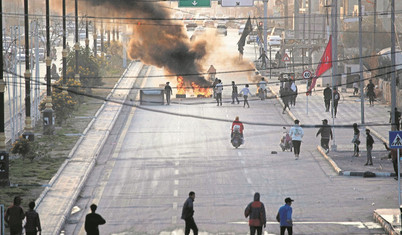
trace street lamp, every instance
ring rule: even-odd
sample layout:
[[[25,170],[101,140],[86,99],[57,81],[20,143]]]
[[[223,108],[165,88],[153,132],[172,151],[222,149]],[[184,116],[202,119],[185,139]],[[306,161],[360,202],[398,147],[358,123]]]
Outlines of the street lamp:
[[[46,83],[47,87],[46,100],[45,109],[43,112],[43,116],[44,134],[48,135],[52,135],[54,131],[53,115],[52,102],[51,79],[51,72],[50,65],[51,67],[50,48],[50,27],[49,6],[49,0],[46,0],[46,47],[47,51],[46,62],[46,72],[47,70],[46,77]]]
[[[78,81],[80,79],[79,70],[78,59],[80,46],[79,45],[79,37],[78,32],[79,34],[78,27],[78,2],[79,1],[75,0],[75,43],[74,47],[75,51],[75,79]]]

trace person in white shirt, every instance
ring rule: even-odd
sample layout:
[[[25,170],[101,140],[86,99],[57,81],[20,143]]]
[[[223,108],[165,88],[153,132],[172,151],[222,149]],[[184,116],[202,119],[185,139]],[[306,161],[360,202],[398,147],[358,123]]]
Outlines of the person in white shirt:
[[[266,84],[267,84],[265,80],[264,81],[264,77],[262,77],[261,80],[258,85],[259,89],[258,91],[260,96],[261,100],[265,100],[266,94]]]
[[[218,84],[216,84],[215,89],[217,104],[218,107],[219,105],[222,106],[222,95],[223,85],[221,81],[222,80],[218,80]]]
[[[292,143],[294,148],[295,160],[298,160],[300,152],[300,148],[302,140],[304,133],[303,129],[301,128],[299,124],[299,120],[296,119],[294,122],[295,124],[296,125],[292,126],[289,133],[292,139]]]
[[[251,97],[251,92],[249,90],[249,86],[247,83],[244,88],[241,90],[239,94],[243,94],[244,100],[244,105],[243,107],[245,108],[246,103],[249,109],[250,107],[248,101],[248,96],[250,95]]]

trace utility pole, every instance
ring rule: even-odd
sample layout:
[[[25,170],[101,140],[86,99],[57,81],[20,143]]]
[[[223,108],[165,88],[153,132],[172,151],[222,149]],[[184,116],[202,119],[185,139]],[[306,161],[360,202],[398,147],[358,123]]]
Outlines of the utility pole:
[[[364,82],[363,71],[362,52],[362,5],[361,0],[358,0],[359,21],[359,58],[360,82],[361,103],[361,124],[363,127],[364,128],[365,121],[364,118]]]
[[[338,72],[337,70],[338,66],[337,43],[338,39],[337,30],[337,0],[332,0],[331,8],[332,12],[331,11],[332,27],[332,100],[331,104],[332,108],[332,122],[333,126],[335,125],[334,100],[334,91],[336,86],[335,83],[337,82]],[[333,143],[331,147],[332,151],[336,151],[337,147],[335,140],[335,130],[333,127]]]
[[[94,50],[93,48],[94,54],[95,59],[97,56],[97,33],[96,24],[94,20],[93,30],[94,28],[93,35],[93,42],[94,40],[93,44]]]
[[[377,22],[376,24],[377,14],[377,0],[374,0],[374,17],[373,22],[374,20],[373,25],[374,25],[373,30],[372,45],[372,49],[374,55],[376,52],[376,44],[375,40],[376,32]]]
[[[284,22],[285,20],[284,25],[284,29],[287,30],[289,29],[288,22],[288,0],[284,0],[284,20],[285,18]]]
[[[86,16],[86,35],[85,44],[87,49],[89,49],[89,30],[88,23],[88,19]]]
[[[29,29],[28,4],[28,0],[24,0],[24,7],[25,37],[25,71],[24,75],[25,79],[25,111],[26,115],[25,120],[25,129],[23,135],[23,137],[33,142],[34,138],[34,137],[31,120],[31,108],[30,89],[31,91],[30,84],[30,80],[31,76],[30,67],[29,46]]]
[[[50,27],[49,0],[46,0],[46,48],[47,52],[46,61],[46,80],[47,86],[46,101],[45,110],[43,111],[44,125],[44,134],[48,135],[52,135],[54,131],[53,115],[52,102],[51,79],[51,67],[50,69],[51,64],[50,49],[51,51],[50,44]]]
[[[66,0],[63,0],[62,3],[63,25],[63,42],[62,61],[63,67],[62,71],[63,81],[64,91],[67,91],[67,73],[66,75],[67,67],[67,55],[68,53],[66,45],[67,42],[65,41],[67,40],[66,35]]]
[[[268,17],[267,13],[268,3],[269,0],[265,0],[263,1],[264,5],[264,21],[263,30],[264,30],[263,34],[264,40],[263,38],[264,42],[264,52],[266,56],[267,48],[267,32],[268,26],[267,28],[268,21]]]
[[[4,102],[4,96],[5,84],[3,75],[4,67],[3,65],[4,63],[3,53],[0,53],[0,186],[10,186],[9,177],[9,156],[7,151],[6,153],[6,147],[5,143],[6,139],[5,134],[5,126],[4,115],[5,111]],[[3,14],[0,14],[0,51],[3,52]],[[2,0],[0,0],[0,12],[2,13],[2,4]]]
[[[311,1],[313,0],[308,0],[308,68],[311,69],[312,67],[312,59],[311,50],[312,52],[311,45],[311,32],[312,34],[311,27],[311,22],[312,24],[311,17],[311,8],[312,6]],[[315,26],[314,29],[315,31]]]
[[[75,51],[75,80],[79,81],[80,77],[79,72],[79,61],[78,63],[79,51],[80,48],[79,43],[79,33],[78,26],[79,28],[78,21],[78,0],[75,0],[75,43],[74,47]]]
[[[395,123],[396,123],[395,115],[396,103],[396,70],[395,65],[396,67],[395,52],[396,54],[395,47],[395,0],[391,0],[391,77],[391,120],[392,118],[391,123],[392,123],[391,128],[392,132],[397,130]]]

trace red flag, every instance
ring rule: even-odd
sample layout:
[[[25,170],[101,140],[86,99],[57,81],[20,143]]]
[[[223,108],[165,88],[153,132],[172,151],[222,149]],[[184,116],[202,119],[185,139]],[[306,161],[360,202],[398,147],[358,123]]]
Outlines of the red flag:
[[[327,46],[321,59],[317,67],[316,72],[312,80],[311,86],[310,87],[307,92],[307,96],[315,86],[317,78],[332,67],[332,36],[330,36]]]

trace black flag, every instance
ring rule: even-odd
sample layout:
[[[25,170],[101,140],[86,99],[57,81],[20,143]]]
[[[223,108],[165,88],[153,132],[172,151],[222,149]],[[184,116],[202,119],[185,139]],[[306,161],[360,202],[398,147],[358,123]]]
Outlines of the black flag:
[[[238,50],[242,55],[244,50],[245,42],[246,38],[249,34],[253,30],[250,17],[249,17],[246,23],[245,27],[241,36],[237,44],[238,44]]]

